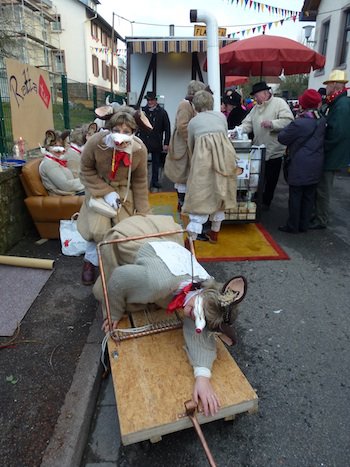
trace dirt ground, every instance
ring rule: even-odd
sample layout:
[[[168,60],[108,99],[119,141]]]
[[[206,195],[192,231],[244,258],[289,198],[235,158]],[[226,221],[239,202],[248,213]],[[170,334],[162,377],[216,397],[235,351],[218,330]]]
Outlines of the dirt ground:
[[[34,243],[40,238],[32,236],[24,239],[11,250],[7,255],[42,258],[55,260],[54,271],[22,321],[18,335],[12,344],[5,346],[11,338],[0,337],[0,392],[1,410],[0,417],[1,429],[0,452],[1,465],[8,467],[36,467],[40,465],[43,454],[52,434],[67,392],[70,387],[77,363],[98,307],[89,287],[81,285],[80,280],[82,257],[68,257],[61,254],[59,240],[50,240],[41,245]],[[12,374],[15,385],[6,379]],[[1,293],[11,293],[11,291],[1,291]]]

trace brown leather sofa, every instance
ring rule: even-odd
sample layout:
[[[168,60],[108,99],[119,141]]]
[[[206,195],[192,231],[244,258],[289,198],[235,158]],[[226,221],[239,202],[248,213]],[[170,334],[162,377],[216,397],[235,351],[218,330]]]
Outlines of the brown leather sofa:
[[[20,178],[27,197],[24,201],[27,208],[41,237],[48,239],[59,239],[59,221],[62,219],[70,219],[74,213],[79,212],[81,206],[85,196],[59,196],[50,196],[42,183],[39,171],[39,166],[42,159],[38,158],[29,161],[23,166]]]

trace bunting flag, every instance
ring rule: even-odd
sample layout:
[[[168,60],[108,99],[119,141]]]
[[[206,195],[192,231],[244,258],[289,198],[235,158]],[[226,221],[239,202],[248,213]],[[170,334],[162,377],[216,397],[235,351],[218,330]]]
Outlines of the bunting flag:
[[[236,1],[236,5],[240,5],[242,7],[246,8],[253,9],[258,12],[263,12],[267,11],[268,13],[277,15],[282,16],[297,17],[299,13],[298,11],[286,9],[283,9],[279,7],[275,7],[267,4],[252,0],[231,0],[231,5]]]
[[[285,21],[289,21],[291,20],[295,22],[297,19],[297,15],[293,15],[293,16],[282,18],[282,19],[252,27],[247,28],[249,29],[233,32],[229,34],[228,33],[228,37],[233,38],[235,38],[235,36],[242,37],[248,36],[251,32],[253,34],[256,32],[260,33],[261,31],[265,32],[267,28],[271,31],[272,26],[283,26],[283,25]]]
[[[111,57],[112,49],[109,47],[98,47],[90,46],[90,49],[96,53],[104,54],[109,57],[110,55]],[[114,49],[114,56],[118,56],[117,57],[121,56],[126,55],[126,49]]]

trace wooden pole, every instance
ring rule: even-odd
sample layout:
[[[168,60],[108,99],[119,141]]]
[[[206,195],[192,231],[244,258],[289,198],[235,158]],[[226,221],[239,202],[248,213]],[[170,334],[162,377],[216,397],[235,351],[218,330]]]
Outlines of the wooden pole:
[[[110,73],[111,91],[111,98],[112,100],[114,96],[113,83],[113,76],[114,58],[114,19],[115,15],[113,11],[112,16],[112,26],[111,45],[111,68]]]

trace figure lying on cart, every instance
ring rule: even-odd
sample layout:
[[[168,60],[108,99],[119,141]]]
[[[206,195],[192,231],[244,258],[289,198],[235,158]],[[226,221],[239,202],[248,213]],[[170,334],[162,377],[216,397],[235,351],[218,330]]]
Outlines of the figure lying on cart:
[[[235,277],[222,284],[213,279],[191,254],[188,250],[175,241],[156,238],[145,238],[144,243],[140,245],[133,263],[116,267],[107,278],[107,290],[113,329],[117,328],[120,320],[130,304],[154,304],[170,313],[182,308],[184,313],[183,330],[187,355],[194,370],[195,383],[193,389],[193,400],[197,403],[200,398],[205,415],[214,415],[220,407],[220,402],[210,382],[212,365],[216,357],[216,346],[215,333],[221,333],[227,336],[226,342],[232,345],[235,341],[234,322],[238,314],[237,305],[245,296],[247,287],[245,278],[241,276]],[[134,217],[121,221],[125,224],[136,221]],[[104,323],[104,331],[109,332],[107,319]],[[150,216],[160,218],[165,216]]]

